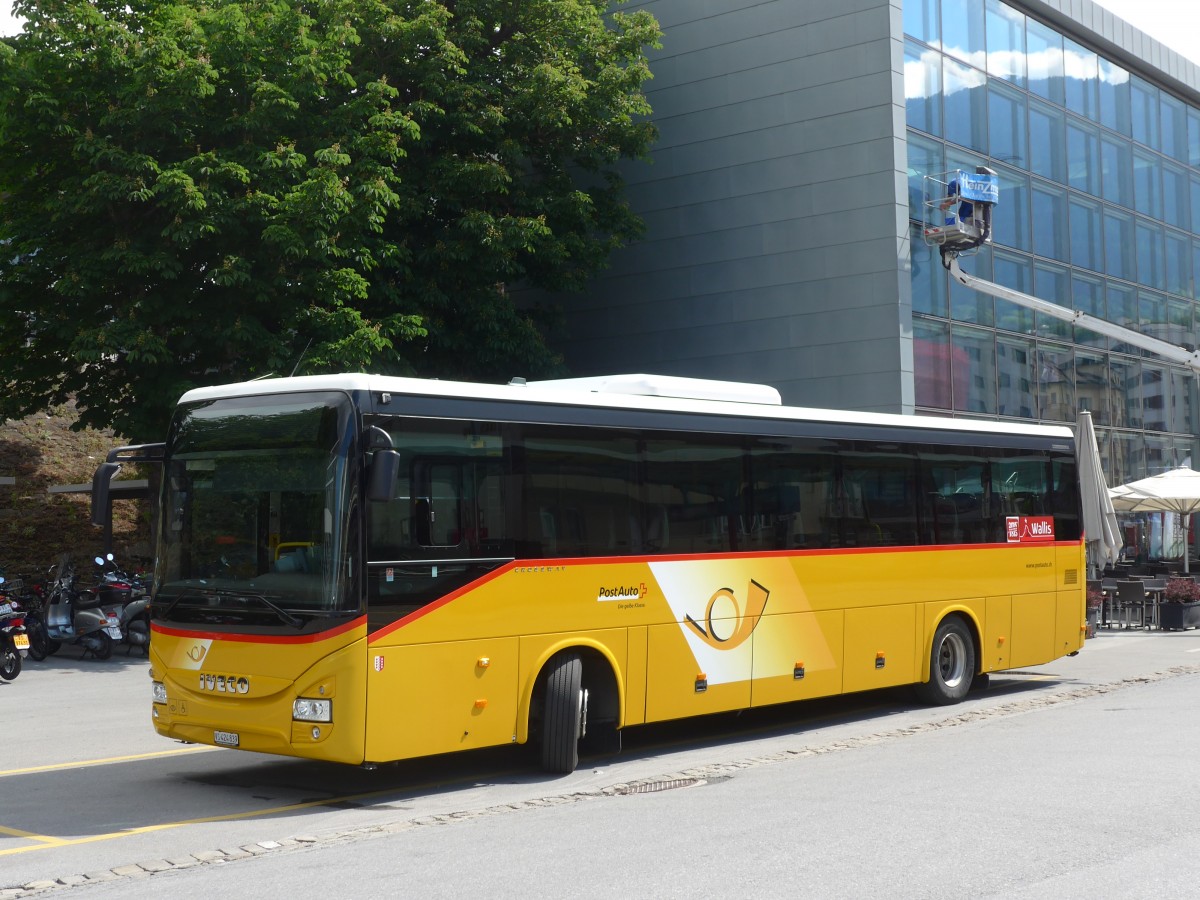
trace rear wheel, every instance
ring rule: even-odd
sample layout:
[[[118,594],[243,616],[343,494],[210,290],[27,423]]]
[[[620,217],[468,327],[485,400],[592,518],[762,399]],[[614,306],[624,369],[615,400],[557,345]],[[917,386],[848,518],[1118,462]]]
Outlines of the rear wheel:
[[[96,644],[89,646],[97,660],[106,660],[111,657],[113,650],[113,645],[111,637],[105,632],[98,631],[86,639],[90,642],[95,641]]]
[[[579,743],[586,719],[586,694],[582,688],[582,662],[579,654],[565,654],[552,659],[547,668],[542,725],[542,768],[548,772],[566,774],[574,771],[578,765]]]
[[[18,651],[9,643],[0,653],[0,678],[10,681],[13,680],[20,674],[22,666],[22,660]]]
[[[935,634],[931,650],[929,681],[915,686],[917,697],[923,702],[934,705],[948,705],[961,701],[970,690],[975,671],[975,649],[970,630],[960,618],[954,616],[946,619],[940,624]]]
[[[42,661],[50,654],[49,643],[50,643],[43,626],[39,626],[28,630],[30,644],[28,651],[29,657],[36,661]]]
[[[139,647],[142,651],[144,655],[148,656],[149,638],[149,626],[148,619],[144,618],[137,618],[130,622],[127,627],[126,641],[130,649],[135,646]]]

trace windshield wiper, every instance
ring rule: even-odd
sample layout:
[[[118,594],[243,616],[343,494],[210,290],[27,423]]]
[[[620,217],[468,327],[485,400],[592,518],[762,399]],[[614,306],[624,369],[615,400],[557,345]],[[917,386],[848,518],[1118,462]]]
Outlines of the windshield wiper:
[[[183,600],[193,594],[203,597],[211,596],[215,592],[195,587],[190,587],[182,589],[177,596],[169,602],[163,610],[157,614],[160,618],[167,619],[176,606]]]
[[[257,600],[278,616],[285,623],[299,629],[303,627],[305,622],[262,594],[236,591],[214,587],[201,588],[197,587],[186,587],[158,614],[160,618],[166,619],[176,606],[183,600],[194,594],[202,598],[215,598],[219,603],[226,598],[241,600]]]
[[[262,594],[246,593],[244,594],[234,594],[234,596],[249,599],[255,599],[260,601],[271,610],[277,614],[284,622],[296,628],[302,628],[305,624],[303,620],[289,612]]]

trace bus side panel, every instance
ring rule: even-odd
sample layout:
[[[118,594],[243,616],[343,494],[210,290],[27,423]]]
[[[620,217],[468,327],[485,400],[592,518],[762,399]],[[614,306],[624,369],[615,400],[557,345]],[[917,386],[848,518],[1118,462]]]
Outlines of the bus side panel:
[[[844,613],[840,610],[826,612],[789,614],[764,617],[754,636],[752,706],[760,706],[838,694],[842,691],[842,658]],[[778,674],[781,667],[773,663],[776,658],[784,660],[785,674]]]
[[[916,657],[917,611],[914,604],[851,609],[846,611],[843,690],[850,692],[914,683],[918,680],[920,671]]]
[[[984,631],[980,650],[981,656],[980,672],[988,672],[1002,670],[1010,667],[1012,616],[1012,596],[995,596],[986,598],[985,605],[986,610]]]
[[[1012,607],[1012,635],[1009,668],[1037,665],[1050,661],[1060,655],[1056,650],[1057,608],[1057,593],[1034,593],[1013,596]]]
[[[628,629],[628,641],[625,713],[622,725],[643,724],[646,720],[646,693],[648,657],[647,648],[648,640],[647,627],[633,627]]]
[[[646,709],[646,722],[653,722],[750,707],[751,687],[752,641],[746,641],[738,647],[721,653],[719,660],[720,667],[707,672],[700,670],[696,655],[689,646],[678,623],[648,626]],[[717,662],[711,654],[710,661]]]
[[[1060,655],[1081,650],[1086,636],[1086,546],[1081,542],[1077,547],[1063,546],[1058,548],[1057,563],[1060,573],[1058,644]]]
[[[1079,590],[1058,592],[1056,655],[1060,656],[1079,650],[1082,646],[1086,631],[1086,600],[1081,600]]]
[[[509,743],[514,739],[518,696],[519,641],[516,637],[402,646],[372,646],[368,667],[366,759],[378,762]]]

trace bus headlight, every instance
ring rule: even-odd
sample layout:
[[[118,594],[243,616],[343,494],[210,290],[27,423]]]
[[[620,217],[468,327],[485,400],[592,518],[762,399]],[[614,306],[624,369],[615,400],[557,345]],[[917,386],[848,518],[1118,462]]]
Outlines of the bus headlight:
[[[152,698],[154,703],[159,704],[167,704],[167,694],[164,683],[155,680],[152,684]]]
[[[293,719],[299,721],[324,722],[331,722],[331,700],[323,700],[299,698],[294,701],[293,708]]]

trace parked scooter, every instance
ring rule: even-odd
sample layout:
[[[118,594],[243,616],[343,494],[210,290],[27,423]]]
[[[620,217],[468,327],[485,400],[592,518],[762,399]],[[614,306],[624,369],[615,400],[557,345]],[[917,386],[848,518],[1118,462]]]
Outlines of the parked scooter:
[[[22,661],[28,654],[29,640],[24,628],[24,613],[14,601],[6,594],[0,594],[0,678],[11,682],[21,673]],[[3,588],[4,577],[0,575],[0,589]]]
[[[107,611],[116,611],[121,632],[121,639],[127,646],[127,653],[135,647],[140,647],[147,656],[150,636],[149,597],[147,589],[139,576],[130,574],[117,566],[111,552],[104,557],[96,556],[94,560],[97,566],[105,570],[97,587],[102,607]]]
[[[45,609],[50,585],[45,581],[40,581],[26,587],[20,598],[21,605],[26,615],[25,622],[26,632],[29,639],[29,657],[35,661],[40,661],[57,652],[61,645],[60,641],[50,640],[45,623]]]
[[[100,593],[95,589],[79,590],[73,566],[65,564],[59,570],[51,587],[45,611],[46,636],[52,641],[78,644],[102,661],[112,656],[113,642],[123,637],[116,608],[106,609],[102,607]]]

